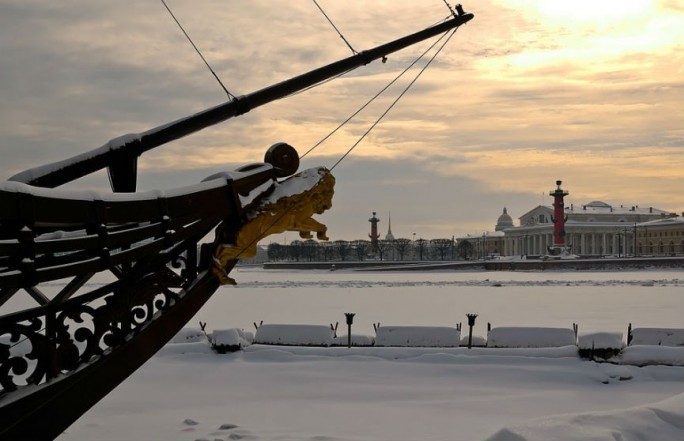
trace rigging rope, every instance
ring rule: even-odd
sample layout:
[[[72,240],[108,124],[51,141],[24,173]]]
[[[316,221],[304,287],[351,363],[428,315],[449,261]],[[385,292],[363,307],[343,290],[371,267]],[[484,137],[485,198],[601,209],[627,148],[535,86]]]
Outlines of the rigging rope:
[[[356,69],[357,68],[352,68],[348,70],[332,77],[315,84],[309,86],[301,90],[292,93],[280,99],[291,97],[305,92],[339,78]],[[430,27],[447,20],[451,17],[447,15],[447,17],[434,23],[433,25],[429,26]],[[439,41],[444,37],[440,37]],[[430,47],[431,49],[434,45]]]
[[[443,0],[444,3],[449,10],[452,14],[453,15],[455,16],[456,15],[454,11],[447,1],[448,0]]]
[[[348,151],[329,169],[331,171],[347,157],[370,132],[389,112],[399,100],[412,86],[442,50],[457,31],[458,27],[449,32],[445,33],[411,64],[409,67],[413,66],[416,62],[420,60],[423,56],[446,36],[449,36],[422,68],[415,77],[405,88],[402,92],[376,121]],[[276,217],[266,230],[267,231],[289,213],[290,209],[286,210]],[[249,244],[239,251],[238,255],[263,238],[259,237],[252,240]],[[352,117],[359,112],[357,111]],[[309,153],[312,149],[306,152]],[[383,92],[381,91],[378,95]]]
[[[347,40],[342,34],[329,17],[321,7],[316,0],[313,0],[313,2],[321,12],[334,29],[349,48],[352,52],[354,54],[358,54],[358,53],[350,44]]]
[[[374,96],[359,108],[327,135],[320,140],[313,146],[303,154],[300,157],[300,159],[306,156],[324,142],[345,125],[352,119],[369,105],[383,93],[393,84],[397,81],[411,68],[419,61],[443,39],[447,34],[445,33],[433,43],[417,58],[411,63],[389,83],[385,86]]]
[[[215,72],[204,57],[198,48],[194,43],[190,37],[164,0],[160,0],[173,19],[176,23],[192,46],[205,64],[230,99],[235,99],[235,96],[229,92]]]
[[[385,111],[368,129],[353,146],[349,148],[347,152],[330,168],[331,171],[347,157],[358,145],[375,127],[389,112],[412,86],[437,56],[443,49],[459,28],[457,26],[450,34],[446,40],[435,53],[426,64],[418,73],[416,76],[406,87]]]

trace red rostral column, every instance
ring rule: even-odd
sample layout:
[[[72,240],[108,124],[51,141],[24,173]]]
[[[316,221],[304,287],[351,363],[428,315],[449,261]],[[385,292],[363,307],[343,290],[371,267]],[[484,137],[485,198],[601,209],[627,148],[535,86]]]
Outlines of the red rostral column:
[[[378,243],[379,235],[377,229],[377,225],[380,220],[376,216],[376,212],[372,213],[373,217],[368,220],[371,224],[371,232],[369,236],[371,240],[371,247],[373,251],[377,251],[378,247]]]
[[[552,220],[554,224],[554,233],[553,244],[554,248],[566,247],[565,238],[566,235],[565,230],[565,221],[567,220],[564,209],[564,197],[568,195],[568,192],[561,189],[561,185],[562,181],[558,180],[556,182],[557,188],[549,194],[554,197],[554,214]]]

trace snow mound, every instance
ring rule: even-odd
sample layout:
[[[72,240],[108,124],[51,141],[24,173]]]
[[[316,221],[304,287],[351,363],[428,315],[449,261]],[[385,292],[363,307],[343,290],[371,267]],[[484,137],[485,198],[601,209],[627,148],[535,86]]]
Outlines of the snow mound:
[[[622,440],[684,440],[684,393],[656,404],[615,411],[553,416],[534,420],[502,429],[485,441],[528,441],[573,440],[609,441]]]
[[[239,328],[229,328],[231,329],[216,330],[211,333],[210,340],[212,344],[212,347],[220,353],[231,352],[237,351],[252,344],[254,337],[252,333]]]
[[[448,327],[408,326],[380,326],[376,331],[375,346],[419,347],[458,347],[460,344],[460,332],[456,328]]]
[[[620,349],[624,347],[623,338],[623,334],[619,332],[592,332],[590,333],[580,333],[577,344],[579,348],[583,350],[586,349],[590,350],[593,349]]]
[[[576,339],[574,331],[568,328],[521,327],[498,327],[491,329],[488,335],[487,347],[502,348],[531,348],[554,347],[560,347],[572,345],[576,345]]]
[[[184,343],[194,343],[204,341],[206,341],[206,336],[202,330],[197,328],[183,328],[173,337],[169,343],[173,344]]]
[[[264,324],[259,327],[256,332],[253,343],[258,344],[284,345],[305,346],[331,346],[335,337],[334,332],[330,326],[320,325],[273,324]]]
[[[480,347],[484,347],[487,345],[487,341],[485,337],[473,335],[472,338],[472,346]],[[467,334],[461,338],[460,346],[468,346],[469,340],[469,338]]]
[[[627,346],[615,359],[618,363],[638,366],[657,365],[680,366],[684,366],[684,347],[672,347],[664,346],[645,345],[641,346]]]
[[[684,329],[668,328],[636,328],[631,330],[631,338],[629,345],[651,345],[674,346],[684,346]]]
[[[375,341],[373,337],[365,335],[351,334],[351,346],[373,346]],[[338,336],[333,339],[333,346],[348,346],[348,338],[347,334],[342,336]]]
[[[608,360],[618,355],[625,346],[622,333],[618,332],[591,332],[589,333],[582,333],[578,336],[577,343],[580,357],[593,360]]]

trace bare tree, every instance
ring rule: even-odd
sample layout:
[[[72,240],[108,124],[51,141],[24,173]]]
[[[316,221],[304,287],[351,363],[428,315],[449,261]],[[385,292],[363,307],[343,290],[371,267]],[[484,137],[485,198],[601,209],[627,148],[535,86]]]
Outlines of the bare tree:
[[[419,260],[423,261],[424,254],[426,250],[428,245],[428,241],[422,238],[415,241],[415,247],[418,252],[419,256]]]
[[[348,241],[342,240],[338,240],[334,242],[334,244],[337,252],[339,256],[342,261],[345,261],[351,250],[350,244]]]
[[[430,239],[430,245],[437,251],[440,256],[440,260],[444,261],[447,254],[452,244],[452,239]]]
[[[356,254],[357,259],[360,261],[364,260],[370,248],[370,241],[364,240],[356,240],[352,242],[352,246]]]
[[[302,253],[309,262],[313,261],[318,260],[319,243],[312,239],[308,239],[302,243]]]
[[[383,260],[384,255],[387,251],[391,249],[392,243],[392,241],[386,240],[378,240],[377,243],[377,249],[378,255],[381,261]]]
[[[273,242],[268,245],[267,252],[268,258],[273,261],[283,260],[286,256],[286,252],[284,246],[276,242]]]
[[[292,260],[299,261],[303,253],[303,242],[299,240],[295,240],[290,243],[287,248],[288,257]]]
[[[411,244],[411,240],[406,238],[399,238],[394,240],[394,248],[397,252],[399,254],[400,260],[404,261],[404,256],[409,249]]]
[[[470,241],[466,240],[459,240],[459,241],[456,247],[457,252],[458,256],[462,259],[467,260],[474,254],[474,246]]]
[[[324,242],[320,244],[321,252],[324,261],[328,262],[326,261],[333,259],[334,257],[335,252],[336,248],[335,244],[330,242]]]

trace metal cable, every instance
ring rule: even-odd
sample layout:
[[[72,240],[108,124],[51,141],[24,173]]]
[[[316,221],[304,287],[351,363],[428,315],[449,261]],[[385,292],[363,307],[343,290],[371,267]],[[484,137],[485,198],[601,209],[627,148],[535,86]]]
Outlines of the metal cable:
[[[446,40],[425,65],[418,73],[415,78],[411,81],[401,93],[383,113],[368,129],[359,139],[356,143],[349,148],[344,154],[330,169],[331,171],[347,157],[358,145],[375,127],[389,112],[412,86],[442,50],[459,28],[457,26],[450,34]]]
[[[302,155],[299,158],[303,158],[324,142],[345,125],[352,119],[369,105],[383,93],[393,84],[398,80],[411,68],[419,61],[443,39],[447,35],[444,34],[433,43],[417,58],[411,63],[389,83],[380,90],[379,92],[341,123],[331,132],[320,140]]]
[[[314,3],[338,34],[340,37],[342,39],[352,52],[354,54],[358,54],[358,53],[350,44],[347,40],[342,34],[329,17],[317,2],[316,0],[313,0]]]
[[[197,53],[220,85],[231,100],[236,98],[235,96],[229,92],[213,69],[212,68],[202,54],[178,20],[164,0],[160,0],[178,26]]]

